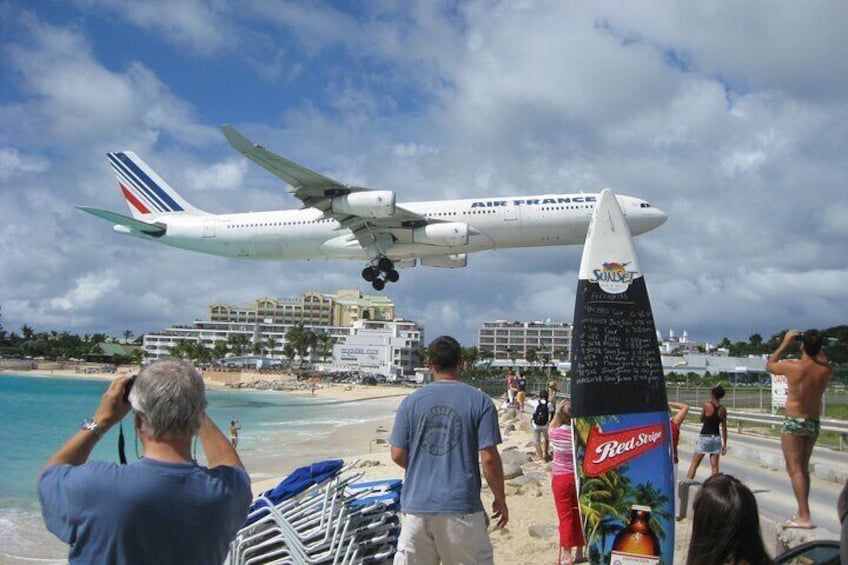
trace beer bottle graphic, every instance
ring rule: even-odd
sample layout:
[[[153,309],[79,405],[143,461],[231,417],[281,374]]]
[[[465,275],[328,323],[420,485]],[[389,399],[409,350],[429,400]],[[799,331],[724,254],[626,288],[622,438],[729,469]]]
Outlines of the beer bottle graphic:
[[[650,521],[652,509],[648,506],[635,505],[631,506],[630,524],[615,536],[610,557],[610,565],[658,565],[660,561],[660,545],[659,540],[655,533],[651,530]]]

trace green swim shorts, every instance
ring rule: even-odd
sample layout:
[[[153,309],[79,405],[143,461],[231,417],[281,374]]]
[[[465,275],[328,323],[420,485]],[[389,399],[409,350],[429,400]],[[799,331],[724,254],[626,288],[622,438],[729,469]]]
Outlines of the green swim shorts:
[[[804,437],[817,438],[820,431],[820,423],[819,419],[810,419],[790,417],[786,416],[780,433],[786,433],[800,437]]]

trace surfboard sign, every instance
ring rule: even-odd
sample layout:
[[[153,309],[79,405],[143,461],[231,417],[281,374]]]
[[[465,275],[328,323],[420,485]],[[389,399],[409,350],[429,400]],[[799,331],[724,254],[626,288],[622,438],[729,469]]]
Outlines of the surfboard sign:
[[[623,565],[672,565],[674,549],[674,484],[672,443],[665,384],[656,331],[646,286],[629,229],[613,191],[606,189],[601,192],[589,226],[580,268],[573,327],[571,383],[572,423],[580,509],[591,563]]]

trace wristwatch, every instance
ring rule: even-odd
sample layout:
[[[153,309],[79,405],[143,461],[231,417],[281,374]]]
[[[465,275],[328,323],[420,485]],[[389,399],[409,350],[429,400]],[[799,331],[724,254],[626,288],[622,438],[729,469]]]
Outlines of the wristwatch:
[[[92,418],[88,418],[82,422],[80,429],[92,432],[98,437],[102,437],[106,430],[100,425]]]

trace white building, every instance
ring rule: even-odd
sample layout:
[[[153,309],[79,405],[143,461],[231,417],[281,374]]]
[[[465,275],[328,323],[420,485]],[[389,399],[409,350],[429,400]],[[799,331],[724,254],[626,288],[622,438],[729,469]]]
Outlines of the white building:
[[[398,319],[391,321],[361,320],[354,322],[347,336],[333,347],[333,362],[325,368],[332,370],[356,370],[383,375],[390,378],[405,375],[412,375],[421,362],[417,354],[423,342],[423,330],[413,321]]]
[[[491,353],[495,365],[509,364],[514,363],[519,365],[528,363],[528,351],[532,349],[535,353],[538,361],[566,361],[570,359],[572,333],[572,323],[544,321],[525,322],[497,320],[484,322],[483,327],[479,329],[477,346],[479,350]]]
[[[329,336],[332,340],[327,349],[327,360],[322,359],[320,352],[312,350],[310,361],[320,363],[325,370],[355,370],[387,376],[412,375],[415,367],[419,365],[418,352],[423,340],[423,330],[414,322],[402,319],[388,320],[376,320],[361,318],[346,326],[312,325],[303,326],[318,334]],[[171,348],[182,342],[201,343],[207,350],[215,350],[216,346],[222,351],[233,335],[242,335],[245,346],[244,355],[254,353],[257,364],[271,364],[283,362],[287,332],[296,326],[293,320],[277,321],[263,317],[256,316],[248,320],[198,320],[189,326],[173,326],[160,333],[147,334],[143,338],[143,348],[148,360],[156,360],[169,357]]]

